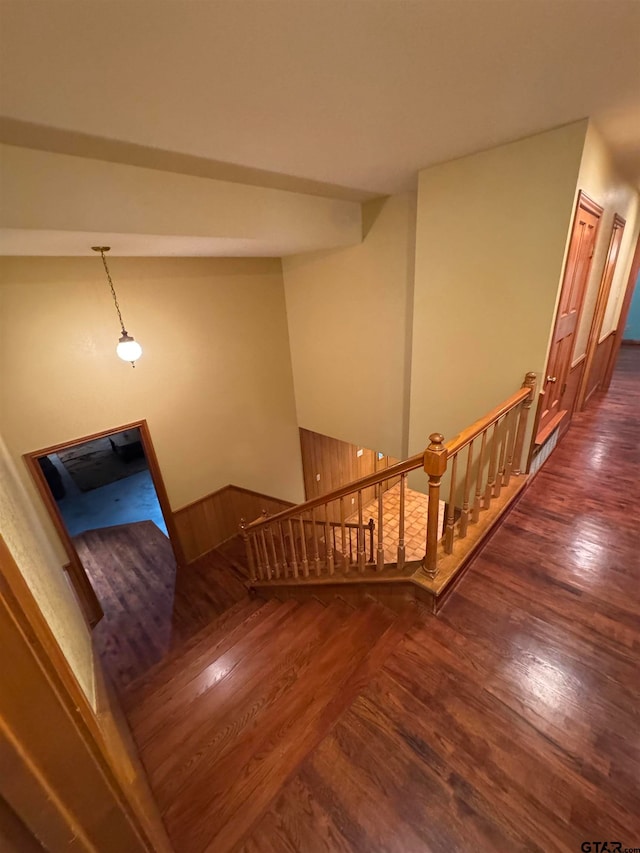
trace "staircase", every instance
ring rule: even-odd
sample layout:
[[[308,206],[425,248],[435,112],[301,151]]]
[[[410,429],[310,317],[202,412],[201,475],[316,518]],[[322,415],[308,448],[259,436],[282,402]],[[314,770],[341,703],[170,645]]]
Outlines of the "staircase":
[[[131,686],[125,698],[130,723],[170,837],[179,853],[200,853],[207,850],[223,853],[237,848],[287,780],[384,663],[393,648],[420,615],[419,607],[410,604],[398,613],[373,600],[366,600],[354,607],[338,596],[323,604],[314,598],[305,601],[246,598],[227,610],[218,620],[197,634],[170,657]],[[225,551],[231,567],[235,560]]]
[[[241,526],[251,587],[264,595],[301,598],[308,594],[328,600],[337,593],[355,603],[368,594],[396,608],[410,600],[425,602],[435,613],[475,552],[522,491],[527,481],[527,422],[535,391],[536,375],[528,372],[520,389],[479,420],[445,443],[442,433],[432,433],[426,450],[401,462],[271,516],[265,511],[261,517]],[[405,525],[405,502],[409,478],[424,470],[427,476],[423,491],[429,495],[424,525],[408,550],[407,537],[416,534]],[[398,508],[390,515],[386,510],[385,483],[396,480],[400,486]],[[365,507],[364,495],[375,490],[376,506]],[[358,507],[354,522],[348,515],[349,507]],[[416,549],[422,547],[423,558],[415,559]],[[356,544],[353,548],[352,532],[355,527]],[[375,517],[365,524],[369,512]]]

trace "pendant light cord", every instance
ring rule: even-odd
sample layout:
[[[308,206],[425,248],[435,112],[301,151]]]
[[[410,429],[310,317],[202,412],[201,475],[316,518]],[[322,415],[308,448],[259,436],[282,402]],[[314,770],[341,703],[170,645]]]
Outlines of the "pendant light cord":
[[[109,271],[104,253],[104,249],[100,248],[100,252],[107,277],[116,309],[123,334],[127,334],[126,331],[121,313],[115,290]]]

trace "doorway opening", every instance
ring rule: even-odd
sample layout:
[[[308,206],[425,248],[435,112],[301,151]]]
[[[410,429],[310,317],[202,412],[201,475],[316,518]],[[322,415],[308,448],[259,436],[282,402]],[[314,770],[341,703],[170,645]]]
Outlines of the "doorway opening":
[[[146,422],[141,421],[26,454],[25,459],[69,556],[68,574],[76,595],[92,627],[96,650],[119,692],[166,655],[172,641],[172,618],[178,566],[183,562],[168,500]]]
[[[168,533],[140,436],[140,430],[136,427],[60,449],[58,452],[38,457],[38,462],[60,511],[68,531],[72,538],[94,529],[150,520],[168,537]]]

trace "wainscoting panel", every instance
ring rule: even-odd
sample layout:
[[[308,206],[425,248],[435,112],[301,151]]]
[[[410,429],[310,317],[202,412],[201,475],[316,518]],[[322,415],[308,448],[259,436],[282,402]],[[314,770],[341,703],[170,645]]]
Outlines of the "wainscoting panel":
[[[395,458],[384,455],[379,460],[377,451],[364,448],[308,430],[299,428],[306,500],[310,500],[362,477],[369,475],[398,462]],[[362,494],[364,505],[377,498],[374,486],[364,490]],[[339,504],[330,507],[331,520],[339,520]],[[398,478],[385,482],[385,490],[398,483]],[[346,508],[346,515],[352,515],[355,507],[350,504]]]
[[[560,435],[564,434],[569,427],[571,422],[571,418],[575,410],[577,403],[577,399],[581,383],[586,360],[586,355],[582,355],[571,367],[567,379],[567,386],[563,398],[563,408],[567,410],[569,414],[560,424]]]
[[[272,515],[293,505],[288,502],[233,485],[228,485],[174,512],[173,516],[181,546],[184,552],[186,562],[189,563],[212,550],[238,533],[239,525],[242,518],[249,522],[260,516],[265,509]]]
[[[593,393],[602,387],[606,371],[614,341],[615,333],[615,329],[599,342],[595,351],[590,373],[587,382],[584,405],[586,406]]]

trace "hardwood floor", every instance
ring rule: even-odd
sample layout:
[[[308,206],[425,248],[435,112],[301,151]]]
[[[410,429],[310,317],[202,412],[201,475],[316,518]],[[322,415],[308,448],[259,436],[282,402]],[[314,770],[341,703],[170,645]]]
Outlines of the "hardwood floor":
[[[162,683],[146,702],[139,704],[129,717],[169,832],[178,851],[233,850],[251,824],[257,820],[281,787],[283,779],[292,773],[368,681],[371,673],[407,628],[398,617],[372,601],[355,612],[339,599],[325,607],[315,600],[304,603],[270,601],[251,611],[230,637],[203,638],[203,642],[189,653],[189,661],[198,658],[201,664],[182,668],[179,674]]]
[[[158,663],[174,648],[246,595],[245,587],[233,572],[229,572],[229,560],[222,555],[210,555],[195,562],[182,572],[178,572],[169,540],[151,521],[145,521],[88,531],[74,538],[74,544],[104,611],[104,616],[93,632],[94,644],[113,682],[120,693],[132,682]]]
[[[580,851],[584,842],[620,841],[621,848],[640,848],[640,418],[640,351],[623,350],[610,393],[582,413],[498,532],[478,556],[438,616],[396,615],[372,602],[354,611],[339,600],[329,604],[247,600],[239,603],[136,686],[129,703],[132,726],[177,853],[363,851]]]

